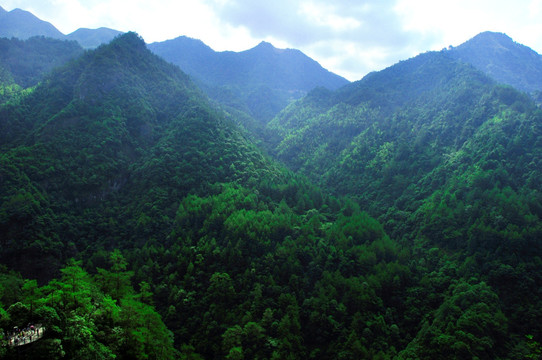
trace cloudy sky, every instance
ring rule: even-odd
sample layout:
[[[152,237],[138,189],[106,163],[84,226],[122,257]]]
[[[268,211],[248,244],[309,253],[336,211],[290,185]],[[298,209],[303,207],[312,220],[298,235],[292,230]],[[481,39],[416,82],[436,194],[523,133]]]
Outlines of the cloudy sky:
[[[136,31],[148,42],[161,41],[184,35],[199,39],[217,51],[229,50],[240,51],[248,49],[265,40],[280,48],[297,48],[316,60],[326,68],[351,80],[358,80],[371,71],[380,70],[399,61],[429,50],[439,50],[450,45],[456,46],[483,31],[496,31],[506,33],[517,41],[542,54],[542,0],[292,0],[0,0],[0,6],[9,11],[15,8],[27,10],[42,19],[50,22],[66,35],[80,27],[95,28],[104,26],[123,31]]]

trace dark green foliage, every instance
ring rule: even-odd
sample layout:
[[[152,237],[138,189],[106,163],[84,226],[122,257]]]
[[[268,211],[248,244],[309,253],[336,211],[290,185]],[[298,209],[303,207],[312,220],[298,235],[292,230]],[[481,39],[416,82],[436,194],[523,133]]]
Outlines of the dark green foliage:
[[[181,201],[168,249],[164,254],[163,244],[149,242],[134,257],[142,262],[137,276],[162,285],[159,302],[169,307],[165,320],[179,342],[191,344],[197,352],[207,357],[217,354],[233,357],[243,355],[250,358],[295,357],[318,353],[319,358],[333,358],[352,330],[350,324],[356,316],[369,324],[380,321],[371,340],[379,343],[379,350],[388,351],[391,346],[386,338],[391,331],[383,319],[386,309],[400,305],[411,270],[403,258],[399,258],[400,247],[386,236],[377,222],[358,210],[353,213],[335,215],[327,210],[334,200],[325,197],[317,207],[307,198],[308,211],[295,207],[297,194],[288,195],[289,188],[263,187],[258,191],[231,185],[220,185],[208,197],[190,196]],[[391,344],[400,344],[397,337]]]
[[[35,273],[34,268],[50,263],[57,268],[62,257],[57,253],[50,254],[58,260],[52,261],[46,257],[50,249],[70,256],[79,251],[96,249],[104,244],[145,238],[156,231],[163,235],[167,233],[179,200],[189,192],[200,191],[216,181],[255,181],[264,174],[276,172],[276,167],[268,161],[247,141],[230,121],[209,106],[185,74],[149,53],[143,41],[134,34],[128,34],[54,72],[31,93],[2,107],[0,111],[2,178],[0,218],[3,230],[2,243],[14,245],[3,249],[6,261],[22,269],[32,264],[29,273]],[[34,245],[41,254],[36,258],[28,253]],[[21,264],[18,256],[24,253],[27,259]],[[62,245],[51,246],[62,237]]]
[[[75,42],[64,41],[42,37],[32,37],[26,40],[0,38],[0,64],[4,69],[10,73],[15,83],[24,88],[36,85],[42,78],[54,68],[58,67],[83,54],[83,49]],[[0,83],[3,83],[1,74],[0,76]]]
[[[414,340],[400,356],[402,358],[462,359],[468,358],[493,359],[498,358],[497,343],[506,340],[507,320],[501,310],[497,295],[483,282],[478,284],[460,283],[452,286],[450,297],[442,304],[434,314],[434,318],[427,320]]]

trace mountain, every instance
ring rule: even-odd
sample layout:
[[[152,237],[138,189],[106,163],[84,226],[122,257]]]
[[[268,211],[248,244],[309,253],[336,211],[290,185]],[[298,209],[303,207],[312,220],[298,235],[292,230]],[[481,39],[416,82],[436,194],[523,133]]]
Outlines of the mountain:
[[[122,32],[108,28],[103,27],[96,29],[80,28],[65,36],[69,40],[74,40],[78,42],[83,48],[95,48],[102,44],[108,43],[118,35],[122,34]]]
[[[14,37],[24,40],[33,36],[44,36],[59,39],[63,38],[65,36],[50,23],[39,19],[30,12],[19,9],[15,9],[8,12],[0,8],[0,37],[5,37],[9,38]]]
[[[384,313],[391,307],[402,313],[401,305],[407,283],[394,277],[409,277],[408,253],[401,251],[377,223],[351,201],[331,197],[267,158],[221,110],[215,108],[182,71],[151,53],[138,35],[128,32],[49,73],[36,87],[0,107],[0,285],[3,290],[0,294],[0,328],[9,329],[38,320],[47,330],[48,337],[25,349],[25,356],[40,358],[150,358],[214,358],[228,355],[261,358],[307,357],[310,352],[332,357],[341,350],[348,358],[363,353],[369,356],[393,347],[382,342],[394,332],[400,334],[399,326],[382,325]],[[378,323],[378,347],[360,347],[346,340],[361,331],[358,321]],[[20,355],[16,348],[1,347],[2,358],[15,359]],[[392,341],[397,347],[404,345],[399,335]],[[422,314],[410,314],[410,321],[417,322]],[[345,328],[336,327],[334,317],[345,323]],[[345,287],[339,293],[329,287]],[[29,278],[24,281],[13,269]]]
[[[292,49],[278,49],[269,43],[263,42],[251,49],[240,52],[216,52],[199,40],[192,39],[187,37],[180,37],[173,40],[149,44],[151,50],[168,61],[176,64],[183,69],[188,69],[187,73],[207,83],[211,83],[222,86],[228,85],[235,86],[254,87],[265,85],[275,89],[306,92],[318,86],[335,89],[349,82],[345,79],[326,70],[317,63],[298,50]]]
[[[83,54],[83,49],[75,42],[70,42],[56,39],[41,37],[32,37],[27,40],[0,38],[0,64],[10,75],[10,80],[7,85],[11,85],[15,84],[23,88],[27,88],[35,85],[48,73],[54,68],[58,67]]]
[[[291,104],[267,125],[267,147],[297,175],[265,155],[237,123],[243,112],[208,99],[186,73],[150,52],[138,34],[127,33],[48,72],[39,82],[0,105],[0,333],[2,359],[34,358],[167,359],[175,358],[342,359],[384,358],[405,359],[504,359],[537,358],[542,340],[541,205],[542,113],[526,94],[497,82],[446,51],[425,53],[332,91],[320,86]],[[12,329],[38,322],[46,329],[46,336],[22,348],[9,346]],[[250,51],[255,60],[281,51],[264,42]],[[0,81],[13,82],[13,72],[0,62]],[[208,85],[205,89],[225,92],[226,87]],[[240,89],[229,98],[239,102]],[[229,73],[226,81],[239,81]],[[202,53],[210,51],[196,42]]]
[[[162,191],[174,191],[179,196],[219,180],[226,181],[235,175],[228,166],[233,165],[248,178],[265,169],[264,165],[248,170],[246,164],[261,164],[264,160],[258,153],[248,151],[249,146],[233,125],[216,114],[205,103],[205,99],[184,73],[148,52],[143,42],[135,34],[128,34],[53,72],[32,92],[18,102],[9,103],[2,110],[0,116],[0,148],[6,152],[3,159],[13,159],[17,173],[26,167],[24,157],[19,152],[29,146],[35,159],[39,159],[37,173],[28,177],[29,184],[34,184],[28,192],[41,201],[44,211],[48,213],[50,204],[62,214],[76,215],[95,204],[104,204],[99,200],[111,194],[119,197],[118,190],[127,197],[153,178],[153,173],[160,177],[176,169]],[[21,230],[16,226],[13,231],[4,229],[4,241],[13,242]],[[1,193],[9,198],[20,191],[6,186]],[[213,166],[218,157],[228,162],[211,171],[205,166]],[[170,154],[158,162],[153,160],[156,150]],[[23,241],[9,250],[21,255],[17,249],[31,246]],[[199,143],[214,134],[215,146]],[[146,203],[147,191],[139,192],[140,206]],[[78,242],[79,230],[65,238]],[[200,164],[197,169],[183,173],[182,169],[194,166],[194,162]],[[33,231],[29,223],[24,231]],[[235,145],[234,149],[223,148]],[[169,162],[174,166],[168,169]]]
[[[529,93],[542,90],[542,56],[537,53],[530,48],[521,44],[514,42],[510,37],[502,33],[488,32],[484,32],[457,47],[451,48],[448,51],[452,57],[471,64],[499,82],[510,85],[518,89]]]
[[[442,254],[448,251],[457,263],[454,277],[472,276],[488,285],[503,304],[502,312],[514,334],[538,333],[536,309],[542,298],[542,293],[518,287],[504,279],[510,276],[520,281],[532,281],[536,289],[542,282],[537,263],[542,251],[539,240],[542,229],[542,211],[538,180],[542,150],[542,113],[528,96],[508,86],[500,85],[470,65],[457,60],[448,51],[426,53],[402,62],[335,91],[316,90],[287,108],[267,125],[275,134],[274,155],[297,172],[305,175],[333,193],[353,196],[384,224],[386,231],[403,245]],[[461,351],[451,349],[461,340],[457,332],[461,326],[448,329],[438,317],[445,315],[438,310],[403,352],[401,356],[428,358],[437,356],[428,349],[436,336],[451,336],[444,346],[459,359]],[[494,342],[492,352],[498,348]]]
[[[335,89],[348,83],[347,80],[322,68],[318,63],[308,57],[298,50],[288,49],[277,49],[268,43],[264,42],[253,48],[242,52],[215,52],[201,41],[184,37],[174,39],[163,42],[149,44],[149,48],[155,53],[180,67],[200,83],[208,95],[222,103],[246,111],[260,121],[267,122],[291,101],[299,98],[315,87],[321,86],[331,89]]]
[[[23,40],[37,36],[42,36],[55,39],[76,41],[84,48],[95,48],[102,44],[107,43],[117,36],[123,33],[116,30],[103,27],[96,29],[81,28],[67,35],[65,35],[48,22],[41,20],[31,13],[17,8],[9,12],[6,11],[0,7],[0,37],[10,38],[14,37]]]
[[[206,93],[236,117],[245,119],[237,122],[253,133],[258,134],[262,131],[261,126],[271,119],[290,102],[299,98],[315,87],[320,86],[335,89],[347,83],[347,80],[324,69],[316,62],[297,50],[288,49],[284,50],[275,48],[270,44],[263,42],[253,49],[237,53],[233,52],[215,52],[200,41],[184,37],[164,42],[149,44],[149,48],[158,55],[177,65],[192,77]],[[34,36],[42,36],[77,41],[85,49],[93,48],[110,41],[122,32],[107,28],[91,29],[81,28],[67,35],[61,33],[50,24],[39,19],[30,13],[19,9],[8,12],[2,9],[0,13],[0,23],[2,27],[0,37],[14,37],[25,39]]]

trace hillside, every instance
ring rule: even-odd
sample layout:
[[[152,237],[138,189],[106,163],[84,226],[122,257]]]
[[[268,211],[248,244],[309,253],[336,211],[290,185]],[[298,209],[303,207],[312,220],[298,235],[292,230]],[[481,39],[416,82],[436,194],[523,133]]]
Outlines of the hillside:
[[[417,269],[408,265],[409,255],[384,233],[381,225],[348,200],[329,197],[304,180],[288,172],[263,155],[223,113],[213,107],[183,72],[150,53],[138,35],[129,33],[53,71],[37,87],[0,107],[0,244],[0,287],[11,290],[0,293],[0,329],[11,329],[38,319],[50,334],[25,351],[34,358],[145,358],[152,354],[156,359],[241,356],[265,358],[304,357],[316,352],[329,359],[338,353],[374,355],[406,346],[398,335],[388,344],[389,335],[410,332],[402,319],[410,274],[417,278]],[[375,329],[374,344],[361,347],[346,340],[363,330],[360,321]],[[8,360],[19,356],[15,348],[1,347],[0,354]],[[422,314],[411,314],[409,323],[417,324]],[[392,307],[398,315],[389,314],[386,325],[383,318]],[[405,277],[405,281],[395,282],[394,276]],[[330,288],[337,286],[345,288],[338,293]],[[336,320],[347,326],[337,328]],[[14,273],[19,270],[28,280]]]
[[[238,175],[230,173],[229,166],[238,163],[239,172],[244,170],[246,161],[259,164],[263,161],[261,155],[246,155],[247,151],[239,153],[240,149],[249,147],[235,128],[208,108],[203,97],[185,74],[149,53],[144,43],[133,34],[129,34],[55,71],[38,87],[18,102],[10,103],[0,110],[1,149],[5,151],[4,158],[19,172],[27,166],[26,161],[36,161],[35,177],[29,177],[33,195],[45,202],[45,212],[50,206],[75,216],[92,204],[98,205],[105,196],[122,189],[125,197],[143,185],[159,167],[161,176],[170,171],[162,161],[172,161],[179,170],[194,163],[199,163],[198,169],[189,172],[183,177],[173,174],[164,191],[175,191],[180,196],[203,186]],[[223,170],[206,171],[202,164],[212,165],[218,156],[229,161]],[[198,148],[203,139],[209,139],[216,132],[216,147]],[[2,189],[3,196],[10,197],[23,190],[7,186]],[[157,162],[152,160],[159,148],[171,154]],[[4,241],[13,241],[19,234],[6,231]],[[17,247],[24,248],[30,244],[18,242]],[[138,194],[142,202],[145,198],[145,191]],[[249,171],[263,171],[263,165]],[[29,151],[32,155],[29,160],[23,154]],[[79,242],[75,233],[71,241]],[[30,231],[33,226],[27,226],[24,231]],[[16,257],[10,257],[10,262],[16,261]],[[229,150],[223,146],[235,146]]]
[[[452,48],[448,50],[449,54],[455,58],[470,64],[482,71],[499,82],[510,85],[520,90],[530,93],[537,91],[542,91],[542,56],[537,53],[528,47],[515,42],[508,36],[502,33],[488,32],[484,32],[457,47]]]
[[[0,38],[0,64],[10,75],[11,82],[23,88],[27,88],[35,85],[47,74],[55,68],[60,66],[71,60],[83,54],[83,50],[77,43],[42,37],[33,37],[26,40]]]
[[[327,88],[310,81],[322,68],[297,50],[280,50],[265,42],[242,53],[217,53],[196,39],[178,38],[166,47],[172,57],[182,54],[188,74],[150,51],[140,36],[131,32],[117,36],[111,43],[84,52],[74,43],[42,38],[0,40],[7,56],[0,63],[0,82],[5,101],[0,102],[0,333],[1,359],[380,359],[538,359],[542,351],[542,220],[542,112],[528,95],[496,81],[473,66],[454,57],[451,50],[424,53],[347,85]],[[13,329],[39,323],[46,331],[44,337],[24,347],[13,346]],[[247,129],[256,131],[277,162],[257,147]],[[21,54],[36,63],[44,59],[42,68],[16,61]],[[285,104],[290,104],[271,120],[271,114]]]
[[[542,113],[528,97],[510,87],[499,85],[475,69],[450,57],[446,52],[423,54],[366,77],[335,92],[314,91],[305,98],[291,105],[268,125],[275,133],[275,155],[290,167],[335,193],[354,196],[382,222],[388,232],[405,246],[450,252],[456,260],[456,267],[469,266],[453,272],[455,276],[472,276],[485,282],[493,288],[501,302],[511,330],[517,335],[540,332],[536,309],[542,297],[537,289],[542,279],[536,269],[542,249],[538,241],[542,228],[538,173],[540,166]],[[531,282],[535,287],[528,290],[509,282],[505,278]],[[431,358],[432,354],[414,343],[407,348]],[[431,341],[426,333],[418,333],[416,342]],[[448,334],[457,342],[457,337],[441,328],[437,333]],[[435,317],[433,325],[440,321]]]
[[[324,69],[316,62],[297,50],[289,49],[277,49],[268,43],[264,42],[253,48],[242,52],[216,52],[199,40],[183,37],[158,43],[149,44],[149,48],[155,53],[167,60],[177,65],[199,82],[210,97],[222,103],[244,111],[264,123],[268,121],[291,101],[299,98],[317,86],[335,89],[349,82],[345,79]]]
[[[24,40],[34,36],[44,36],[57,39],[61,39],[65,36],[51,24],[38,18],[31,13],[20,9],[15,9],[8,12],[0,7],[0,37],[4,37],[8,38],[15,37]]]

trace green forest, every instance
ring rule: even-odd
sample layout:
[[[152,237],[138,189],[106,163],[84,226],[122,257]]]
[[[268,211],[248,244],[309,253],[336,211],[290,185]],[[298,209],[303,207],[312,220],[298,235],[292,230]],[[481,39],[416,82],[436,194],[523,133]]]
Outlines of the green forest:
[[[443,51],[422,54],[333,91],[318,87],[265,123],[242,108],[210,99],[182,70],[150,52],[139,35],[129,32],[94,50],[84,51],[74,43],[36,37],[25,41],[0,39],[1,54],[28,53],[29,66],[0,56],[0,355],[2,359],[542,359],[542,194],[542,111],[528,95],[501,84]],[[13,333],[30,325],[41,326],[44,336],[30,344],[12,347]],[[257,101],[261,110],[270,108],[263,97]]]

